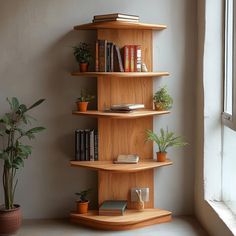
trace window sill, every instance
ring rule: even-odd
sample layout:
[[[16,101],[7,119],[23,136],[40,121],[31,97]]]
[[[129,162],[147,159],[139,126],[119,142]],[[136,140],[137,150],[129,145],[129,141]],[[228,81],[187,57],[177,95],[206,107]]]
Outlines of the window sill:
[[[236,217],[232,212],[224,203],[224,202],[208,200],[206,200],[206,201],[217,214],[219,217],[226,225],[232,233],[234,235],[236,235]]]

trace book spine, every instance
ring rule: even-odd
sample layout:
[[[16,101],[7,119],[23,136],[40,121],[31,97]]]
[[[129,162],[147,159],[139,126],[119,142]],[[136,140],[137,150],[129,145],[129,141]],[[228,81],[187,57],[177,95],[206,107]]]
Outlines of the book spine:
[[[80,159],[81,161],[85,161],[85,134],[84,130],[81,130],[80,135]]]
[[[89,151],[90,153],[89,143],[90,139],[89,141],[89,136],[90,130],[85,130],[85,160],[88,161],[90,160],[90,154]]]
[[[98,41],[99,47],[99,71],[102,72],[106,72],[106,63],[107,65],[106,61],[107,55],[106,56],[107,49],[106,51],[107,47],[107,40],[100,40]]]
[[[130,51],[129,55],[130,61],[129,60],[130,64],[129,62],[130,66],[130,72],[134,72],[135,70],[135,46],[134,45],[130,45],[130,46],[129,50],[130,49],[129,53]]]
[[[76,161],[80,161],[80,130],[75,130],[75,159]]]
[[[95,159],[95,154],[94,150],[95,152],[94,141],[94,130],[90,130],[89,137],[90,142],[89,143],[90,153],[89,151],[90,157],[90,161],[94,161]]]
[[[97,161],[99,157],[98,156],[98,133],[96,130],[94,133],[94,157],[95,161]]]
[[[115,44],[111,43],[111,47],[110,56],[111,54],[110,61],[110,67],[111,65],[110,71],[113,72],[114,72],[114,45]]]
[[[123,54],[124,58],[124,71],[126,72],[130,72],[130,55],[129,51],[130,51],[129,47],[130,49],[129,45],[125,45],[127,46],[124,46],[124,56]]]
[[[116,44],[115,46],[117,57],[117,59],[119,67],[119,72],[124,72],[124,69],[121,56],[120,50],[118,46]]]
[[[107,45],[107,50],[106,57],[107,55],[106,62],[106,71],[109,72],[110,72],[110,68],[111,56],[111,43],[108,42]]]
[[[141,56],[142,54],[141,49],[141,45],[135,45],[135,72],[141,72],[142,61]]]
[[[95,68],[96,72],[99,72],[99,44],[97,40],[96,42],[96,54],[95,59],[96,57],[95,62]]]

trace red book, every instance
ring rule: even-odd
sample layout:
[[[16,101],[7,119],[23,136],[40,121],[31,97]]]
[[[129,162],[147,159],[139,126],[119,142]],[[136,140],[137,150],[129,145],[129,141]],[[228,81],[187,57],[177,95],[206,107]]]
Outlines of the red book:
[[[134,59],[134,71],[137,72],[141,72],[142,61],[141,56],[142,52],[141,54],[141,45],[135,45],[135,51],[134,49],[135,54]]]
[[[129,53],[130,51],[130,70],[128,71],[133,72],[135,71],[135,45],[130,45],[129,49],[130,49]]]
[[[124,50],[124,71],[126,72],[130,72],[130,52],[129,54],[130,50],[129,51],[130,46],[129,45],[125,45],[124,48],[123,52]]]

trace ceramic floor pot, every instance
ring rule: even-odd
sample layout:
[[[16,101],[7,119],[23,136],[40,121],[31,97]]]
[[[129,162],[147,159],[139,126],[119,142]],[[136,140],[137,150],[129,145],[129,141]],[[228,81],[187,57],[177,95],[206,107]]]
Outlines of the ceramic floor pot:
[[[87,111],[88,103],[89,102],[77,102],[77,106],[78,110],[82,112],[86,112]]]
[[[88,72],[88,68],[89,64],[87,63],[81,63],[79,64],[80,70],[80,72]]]
[[[167,153],[165,152],[157,152],[157,161],[160,162],[165,162],[166,160]]]
[[[19,229],[21,225],[22,219],[21,210],[19,205],[15,205],[14,204],[15,208],[10,210],[6,210],[0,207],[0,235],[3,236],[11,235],[16,233]]]
[[[84,214],[88,212],[88,209],[89,201],[85,202],[77,201],[76,203],[77,207],[76,205],[77,211],[77,213],[82,214]]]

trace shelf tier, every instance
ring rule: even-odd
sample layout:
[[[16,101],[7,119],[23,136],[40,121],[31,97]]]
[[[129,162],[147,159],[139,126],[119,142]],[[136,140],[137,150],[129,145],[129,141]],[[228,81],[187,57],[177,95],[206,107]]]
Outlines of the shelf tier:
[[[91,23],[74,26],[74,30],[88,30],[107,29],[126,29],[133,30],[131,29],[138,30],[163,30],[167,28],[167,26],[166,25],[158,24],[150,24],[137,22],[111,21],[109,22],[103,22]]]
[[[143,211],[131,210],[126,210],[124,216],[99,216],[97,211],[89,211],[88,213],[84,214],[70,213],[70,219],[72,223],[77,223],[91,227],[96,229],[107,230],[128,230],[147,226],[160,223],[167,222],[171,221],[171,212],[165,210],[157,209],[144,209]]]
[[[106,112],[93,110],[89,110],[85,112],[75,111],[73,111],[72,114],[76,115],[93,117],[102,118],[122,119],[132,119],[136,118],[152,116],[157,115],[161,115],[170,113],[170,111],[164,111],[148,110],[144,110],[136,111],[129,113],[120,113]]]
[[[96,77],[100,76],[109,77],[155,77],[168,76],[170,75],[169,72],[161,71],[157,71],[159,72],[72,72],[71,74],[72,76],[83,77]]]
[[[144,161],[140,161],[139,163],[135,164],[113,164],[113,162],[111,161],[71,161],[70,163],[72,167],[79,167],[86,168],[94,170],[99,170],[106,171],[127,173],[134,172],[143,171],[149,169],[157,168],[159,167],[171,165],[173,164],[172,161],[168,160],[167,160],[164,162],[158,162],[154,160],[146,160]]]

